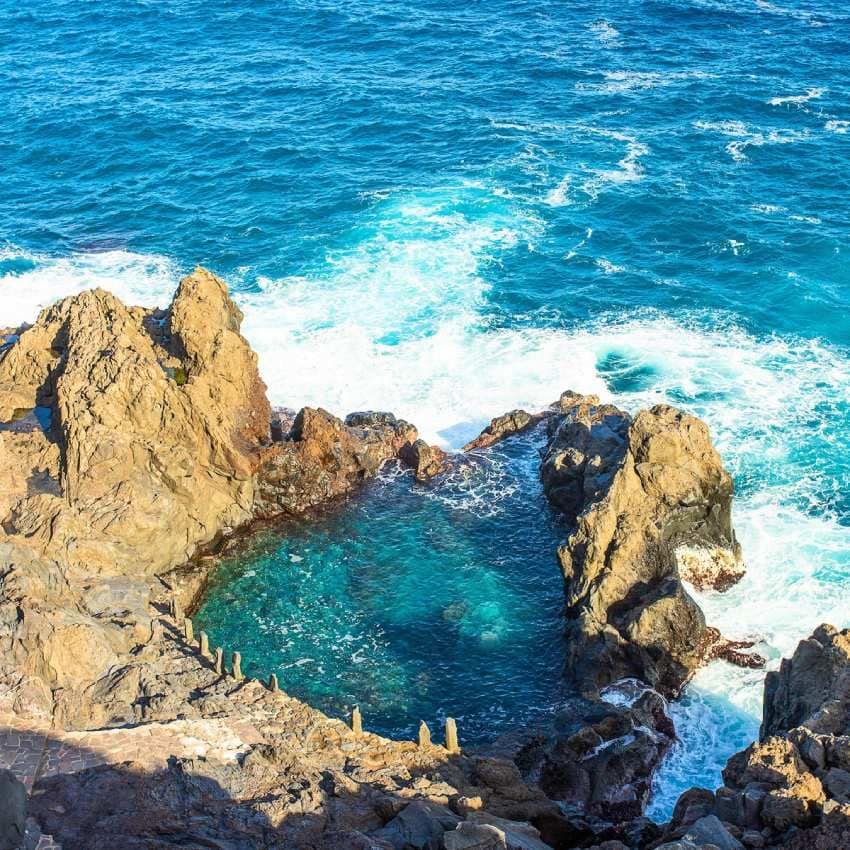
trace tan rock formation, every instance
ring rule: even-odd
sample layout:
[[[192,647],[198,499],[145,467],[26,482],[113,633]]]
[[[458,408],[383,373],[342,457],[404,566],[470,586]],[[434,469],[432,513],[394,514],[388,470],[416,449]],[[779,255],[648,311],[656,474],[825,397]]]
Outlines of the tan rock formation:
[[[386,414],[357,414],[346,424],[323,411],[302,410],[285,440],[271,441],[271,413],[254,354],[240,332],[242,316],[221,280],[201,268],[182,280],[167,312],[128,307],[104,290],[87,291],[43,310],[34,325],[0,353],[0,617],[0,669],[31,697],[33,679],[42,682],[62,723],[85,727],[132,716],[134,679],[120,673],[128,654],[152,639],[149,595],[164,575],[225,535],[255,518],[302,511],[350,491],[416,438],[415,428]]]
[[[565,393],[559,403],[561,413],[549,420],[550,439],[540,471],[549,500],[562,511],[575,528],[558,553],[566,584],[571,669],[582,688],[590,692],[623,677],[637,676],[667,694],[675,694],[716,644],[716,635],[707,630],[702,612],[683,586],[682,578],[693,577],[699,564],[699,584],[727,586],[732,574],[739,574],[740,552],[731,523],[732,482],[712,444],[707,427],[700,420],[663,405],[641,412],[634,418],[594,397]],[[707,565],[717,564],[713,575]]]

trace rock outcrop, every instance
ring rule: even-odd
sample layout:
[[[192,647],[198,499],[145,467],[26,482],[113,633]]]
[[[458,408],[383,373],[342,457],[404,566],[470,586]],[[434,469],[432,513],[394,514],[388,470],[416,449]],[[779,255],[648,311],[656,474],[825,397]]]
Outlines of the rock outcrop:
[[[378,471],[383,463],[411,447],[417,439],[417,431],[413,426],[387,413],[357,413],[349,415],[344,421],[321,409],[304,408],[297,415],[286,437],[272,446],[258,472],[253,515],[264,518],[272,517],[283,513],[298,514],[346,494]]]
[[[388,414],[354,414],[345,423],[322,410],[302,409],[284,436],[279,414],[273,418],[254,354],[240,332],[242,316],[220,279],[200,268],[181,282],[168,311],[128,307],[102,289],[85,292],[48,308],[0,354],[0,676],[17,695],[19,706],[67,725],[89,727],[129,717],[139,678],[126,672],[125,659],[153,639],[152,596],[164,576],[251,520],[302,512],[350,492],[417,438],[416,429]]]
[[[91,573],[153,573],[190,558],[198,546],[208,543],[224,528],[238,526],[252,518],[254,478],[267,437],[270,412],[254,355],[239,333],[241,314],[229,298],[223,282],[200,269],[181,283],[169,314],[160,314],[123,306],[113,295],[97,289],[65,300],[45,310],[0,361],[0,421],[9,421],[22,411],[40,410],[44,424],[24,434],[2,434],[8,467],[20,471],[19,485],[3,499],[11,508],[2,520],[7,535],[22,538],[41,554]]]
[[[573,814],[570,821],[577,837],[606,836],[613,838],[623,831],[622,824],[641,817],[649,798],[654,771],[675,741],[675,732],[664,700],[658,693],[635,680],[621,683],[594,700],[577,697],[567,700],[551,719],[534,727],[503,736],[484,751],[508,758],[518,766],[524,777],[531,778],[547,795]]]
[[[765,684],[764,714],[761,734],[763,738],[801,725],[819,735],[839,735],[850,731],[850,632],[841,632],[828,625],[823,625],[809,638],[800,642],[791,658],[782,660],[779,670],[767,673]]]
[[[543,421],[551,412],[547,411],[531,414],[519,408],[494,418],[478,437],[466,444],[461,450],[465,452],[489,447],[511,436],[528,430]]]
[[[724,786],[714,791],[694,787],[680,797],[665,836],[671,847],[686,841],[707,818],[727,832],[729,846],[800,848],[850,848],[850,715],[847,698],[847,684],[850,679],[850,629],[842,632],[824,624],[809,638],[800,643],[791,660],[784,660],[778,673],[769,673],[765,689],[765,719],[760,740],[732,757],[723,772]]]
[[[566,586],[570,669],[582,690],[592,693],[616,680],[635,676],[667,695],[676,695],[695,669],[708,658],[723,652],[719,634],[706,626],[703,614],[683,584],[683,580],[723,588],[742,574],[740,550],[731,524],[732,481],[713,446],[705,423],[662,404],[631,417],[612,405],[601,404],[597,397],[564,393],[559,403],[559,414],[549,419],[549,440],[541,466],[541,479],[550,502],[562,512],[573,530],[558,552]]]

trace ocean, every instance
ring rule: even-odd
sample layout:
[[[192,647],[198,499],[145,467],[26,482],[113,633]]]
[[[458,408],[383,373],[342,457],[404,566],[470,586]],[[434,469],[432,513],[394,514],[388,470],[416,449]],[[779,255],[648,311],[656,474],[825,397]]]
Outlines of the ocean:
[[[540,408],[566,389],[596,393],[628,409],[665,400],[705,418],[736,484],[735,522],[749,572],[733,591],[699,596],[709,621],[730,637],[755,639],[772,667],[821,621],[850,626],[850,100],[850,10],[812,0],[598,0],[592,2],[329,2],[12,2],[0,0],[0,325],[16,325],[61,296],[99,285],[134,303],[165,306],[180,276],[199,263],[225,277],[245,314],[244,333],[255,348],[273,403],[333,410],[391,409],[444,448],[458,448],[493,416],[513,407]],[[205,613],[223,641],[263,639],[247,663],[281,669],[282,685],[332,711],[362,700],[379,730],[402,731],[448,712],[464,719],[474,739],[557,704],[560,578],[552,549],[564,531],[540,499],[533,452],[516,445],[479,459],[464,479],[419,489],[392,471],[361,499],[318,525],[272,531],[226,565]],[[673,711],[683,741],[660,772],[650,814],[663,819],[682,788],[717,784],[724,759],[757,735],[763,673],[715,663],[701,672]],[[283,640],[293,624],[307,633]]]

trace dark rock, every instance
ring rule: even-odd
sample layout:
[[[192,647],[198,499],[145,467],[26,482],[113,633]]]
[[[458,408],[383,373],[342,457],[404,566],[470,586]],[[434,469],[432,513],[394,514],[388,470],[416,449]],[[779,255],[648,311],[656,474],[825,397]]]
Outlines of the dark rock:
[[[850,734],[850,630],[840,631],[824,624],[809,638],[800,642],[791,659],[783,659],[779,671],[768,673],[765,686],[764,712],[761,733],[762,738],[789,730],[797,726],[804,726],[814,733],[839,735]]]
[[[413,470],[417,481],[425,481],[429,480],[444,470],[446,465],[446,454],[440,448],[430,445],[422,439],[418,439],[411,444],[404,445],[400,451],[399,456],[403,463]]]
[[[683,836],[683,840],[690,841],[698,845],[714,845],[720,850],[744,850],[743,846],[740,841],[733,837],[718,817],[714,815],[709,815],[700,819],[691,825]]]
[[[650,792],[653,772],[674,741],[671,723],[666,713],[664,700],[655,692],[646,688],[630,704],[616,705],[600,700],[574,698],[549,722],[498,739],[492,750],[507,756],[502,768],[514,783],[519,780],[515,765],[519,766],[524,778],[533,778],[550,798],[576,807],[578,814],[618,823],[641,817]],[[486,774],[487,784],[497,785],[495,777]]]
[[[713,810],[716,802],[715,793],[707,789],[695,787],[686,791],[680,796],[675,805],[670,824],[671,830],[684,826],[689,826],[698,820],[710,814]]]
[[[456,828],[461,819],[447,808],[421,801],[415,801],[410,804],[381,829],[372,833],[373,836],[390,844],[396,850],[441,850],[443,843],[443,835],[446,830]]]
[[[0,769],[0,850],[17,850],[23,842],[26,830],[27,812],[27,796],[25,787],[10,770]]]

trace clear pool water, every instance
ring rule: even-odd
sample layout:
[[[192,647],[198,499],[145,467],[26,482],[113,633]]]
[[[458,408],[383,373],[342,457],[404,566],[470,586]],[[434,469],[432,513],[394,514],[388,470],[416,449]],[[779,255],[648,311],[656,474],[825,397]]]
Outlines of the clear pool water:
[[[193,621],[218,644],[241,651],[245,673],[266,678],[275,671],[284,690],[340,717],[359,704],[369,730],[398,737],[415,737],[420,720],[426,720],[437,740],[446,716],[456,717],[463,742],[476,744],[535,720],[557,705],[562,695],[563,636],[563,594],[555,550],[563,532],[544,499],[536,475],[538,441],[523,437],[474,457],[437,484],[420,485],[394,465],[357,497],[316,519],[268,526],[234,549],[215,572],[207,599]]]

